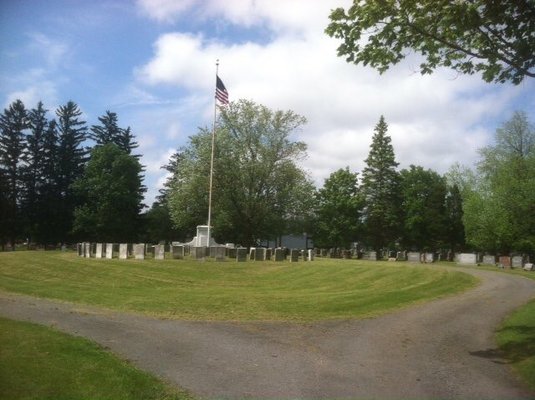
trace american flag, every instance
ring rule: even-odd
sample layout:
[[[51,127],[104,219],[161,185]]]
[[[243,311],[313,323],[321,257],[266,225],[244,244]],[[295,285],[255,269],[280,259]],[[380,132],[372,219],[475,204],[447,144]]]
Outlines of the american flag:
[[[228,92],[223,83],[221,79],[216,75],[216,87],[215,96],[218,101],[222,104],[224,105],[228,105],[229,101]]]

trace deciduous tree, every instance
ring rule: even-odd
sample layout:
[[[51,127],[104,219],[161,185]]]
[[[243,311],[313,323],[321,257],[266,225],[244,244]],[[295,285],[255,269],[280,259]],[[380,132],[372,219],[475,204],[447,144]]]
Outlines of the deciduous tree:
[[[466,196],[464,208],[464,221],[468,243],[479,249],[504,252],[515,251],[535,253],[535,178],[535,129],[529,123],[525,114],[518,112],[496,132],[496,145],[486,147],[481,150],[482,158],[478,166],[478,185]]]
[[[78,196],[83,201],[76,209],[74,213],[74,231],[79,235],[87,240],[96,240],[106,242],[136,241],[140,230],[140,212],[143,206],[142,202],[144,189],[140,178],[141,166],[137,158],[128,154],[112,143],[94,148],[91,153],[91,158],[82,177],[75,182],[74,187]]]
[[[401,180],[402,205],[403,215],[403,226],[401,243],[405,246],[417,250],[429,250],[433,251],[441,247],[445,243],[447,221],[446,204],[447,189],[445,179],[435,172],[418,166],[411,165],[409,169],[405,169],[400,172]]]
[[[345,169],[340,169],[334,172],[326,179],[322,188],[317,191],[316,196],[317,205],[315,211],[314,227],[312,232],[315,246],[330,248],[349,248],[351,243],[359,240],[359,234],[362,234],[362,220],[363,198],[359,189],[357,173],[352,173],[347,166]]]
[[[305,156],[306,147],[304,143],[292,141],[291,135],[304,124],[305,119],[291,111],[274,111],[250,101],[240,100],[222,109],[216,130],[216,144],[214,169],[213,220],[215,238],[248,246],[256,244],[258,240],[276,238],[290,229],[290,222],[297,220],[310,211],[313,188],[304,171],[295,163]],[[206,223],[210,160],[211,131],[202,128],[198,134],[191,137],[189,145],[181,151],[182,157],[178,163],[169,197],[170,214],[178,228],[187,228],[193,233],[196,225]]]
[[[331,12],[329,25],[325,31],[331,36],[342,40],[342,44],[338,48],[338,55],[346,58],[347,62],[368,64],[382,72],[399,62],[412,52],[421,54],[424,58],[420,65],[420,72],[427,75],[442,65],[464,74],[480,73],[486,82],[511,82],[518,85],[525,77],[535,77],[535,3],[531,0],[478,0],[462,1],[440,0],[354,0],[349,9],[337,8]]]

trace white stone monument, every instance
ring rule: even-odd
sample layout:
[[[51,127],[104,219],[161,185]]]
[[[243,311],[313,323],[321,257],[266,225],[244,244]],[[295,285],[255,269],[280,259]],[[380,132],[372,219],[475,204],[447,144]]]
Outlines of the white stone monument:
[[[197,233],[193,240],[187,244],[192,247],[212,247],[219,246],[212,237],[210,238],[210,242],[208,242],[208,225],[198,225],[197,228]]]

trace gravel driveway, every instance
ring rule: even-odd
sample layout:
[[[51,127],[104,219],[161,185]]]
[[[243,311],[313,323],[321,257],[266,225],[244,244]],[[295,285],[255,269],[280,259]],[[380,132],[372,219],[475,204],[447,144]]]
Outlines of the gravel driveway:
[[[9,318],[36,322],[96,341],[139,367],[204,398],[381,398],[421,398],[498,399],[535,398],[535,393],[531,392],[515,377],[506,361],[501,358],[493,339],[494,331],[506,315],[535,296],[535,282],[511,275],[469,269],[465,271],[478,277],[483,281],[478,287],[463,294],[412,307],[373,319],[315,323],[311,324],[270,323],[193,322],[156,319],[132,314],[125,314],[84,306],[4,293],[0,293],[0,314]]]

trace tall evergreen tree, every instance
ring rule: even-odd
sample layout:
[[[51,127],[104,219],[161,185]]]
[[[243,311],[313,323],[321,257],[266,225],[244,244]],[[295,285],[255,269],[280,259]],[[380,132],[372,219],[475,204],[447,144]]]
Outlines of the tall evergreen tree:
[[[119,134],[116,138],[115,143],[120,149],[124,151],[128,154],[132,154],[133,150],[139,147],[139,144],[134,140],[136,136],[131,133],[131,128],[127,127],[126,129],[121,129]],[[139,158],[139,155],[135,155],[135,157]]]
[[[35,227],[35,238],[37,242],[47,245],[56,244],[62,240],[62,215],[63,211],[58,206],[62,201],[58,183],[59,169],[59,138],[56,120],[53,119],[49,121],[43,142],[42,154],[43,152],[42,165],[43,183],[40,193],[40,201],[38,209],[37,225]]]
[[[387,135],[388,126],[382,115],[374,130],[374,134],[368,157],[365,161],[367,166],[363,169],[362,178],[362,189],[365,201],[364,220],[367,244],[377,251],[393,243],[398,237],[400,232],[401,216],[400,179],[396,168],[398,164],[395,159],[391,138]]]
[[[60,241],[65,242],[71,239],[70,234],[72,229],[73,217],[73,213],[78,201],[71,185],[84,173],[84,166],[87,161],[88,149],[82,146],[83,142],[87,139],[87,129],[85,121],[80,120],[82,113],[77,104],[71,101],[65,105],[60,107],[55,111],[59,121],[57,126],[59,135],[58,148],[57,181],[57,189],[61,199],[59,206],[61,213],[58,217],[59,228],[61,236]]]
[[[42,205],[42,193],[45,183],[45,178],[43,169],[46,155],[44,151],[44,144],[48,127],[48,121],[46,117],[47,110],[44,107],[42,102],[39,102],[36,108],[30,110],[28,114],[29,126],[29,132],[27,136],[27,145],[24,152],[25,165],[23,170],[24,172],[24,191],[22,208],[27,221],[26,225],[28,238],[33,242],[36,231],[36,227],[39,222],[39,209]]]
[[[9,238],[9,231],[7,221],[8,221],[9,211],[8,185],[4,170],[0,167],[0,247],[2,251],[5,249],[5,245]]]
[[[100,125],[93,125],[91,128],[91,133],[90,138],[96,142],[97,146],[112,143],[116,144],[119,148],[129,154],[131,154],[134,149],[138,147],[138,143],[134,141],[135,137],[131,132],[130,126],[125,129],[119,127],[117,114],[107,110],[104,115],[98,118]]]
[[[91,131],[90,138],[94,140],[97,145],[103,145],[115,142],[115,138],[119,136],[121,130],[118,125],[118,118],[116,113],[110,111],[106,111],[104,115],[98,118],[101,125],[95,125],[91,126]]]
[[[8,239],[13,247],[22,229],[20,204],[23,181],[22,169],[23,153],[25,145],[25,131],[28,127],[28,113],[22,101],[16,99],[0,116],[0,164],[7,191],[7,201],[4,219],[0,223],[6,225]]]

